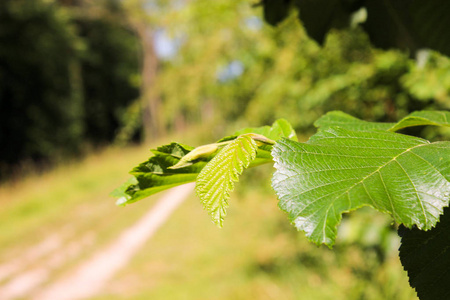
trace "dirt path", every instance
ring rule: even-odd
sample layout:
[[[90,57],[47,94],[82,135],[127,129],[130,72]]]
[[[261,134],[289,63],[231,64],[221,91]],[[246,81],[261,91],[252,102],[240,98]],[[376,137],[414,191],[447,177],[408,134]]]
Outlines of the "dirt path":
[[[114,275],[117,271],[124,267],[141,247],[164,223],[175,209],[189,196],[193,189],[193,184],[187,184],[170,190],[139,220],[133,225],[122,232],[118,238],[105,248],[97,251],[86,261],[42,289],[37,293],[32,292],[49,278],[53,270],[74,256],[77,251],[73,251],[62,259],[55,258],[37,268],[20,273],[4,286],[0,287],[0,295],[2,300],[14,299],[32,294],[34,295],[27,299],[42,300],[65,300],[86,299],[99,293],[103,287]],[[62,248],[55,252],[61,253]]]

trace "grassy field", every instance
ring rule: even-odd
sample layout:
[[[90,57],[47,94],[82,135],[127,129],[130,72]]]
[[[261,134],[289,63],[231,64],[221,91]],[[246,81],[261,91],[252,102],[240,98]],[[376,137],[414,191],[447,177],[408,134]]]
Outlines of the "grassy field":
[[[252,170],[236,188],[223,230],[214,226],[196,198],[192,196],[173,214],[169,220],[129,263],[127,267],[118,272],[96,299],[336,299],[417,299],[413,290],[409,288],[406,276],[398,260],[396,251],[384,252],[380,260],[378,248],[355,242],[339,242],[333,250],[308,243],[302,233],[298,233],[289,225],[285,216],[276,206],[276,200],[269,186],[269,173],[273,170],[268,166],[263,170]],[[126,172],[148,155],[148,149],[140,148],[113,149],[91,156],[80,162],[58,168],[42,176],[31,176],[13,185],[0,186],[1,247],[0,252],[0,264],[7,263],[53,234],[60,236],[62,242],[58,249],[24,265],[20,272],[40,266],[51,256],[65,251],[66,245],[84,241],[78,255],[65,259],[63,264],[52,270],[51,274],[41,285],[48,284],[84,260],[97,250],[117,237],[119,233],[140,218],[155,202],[152,198],[124,208],[114,206],[114,200],[107,195],[127,177]],[[9,278],[0,280],[0,285],[7,282]]]

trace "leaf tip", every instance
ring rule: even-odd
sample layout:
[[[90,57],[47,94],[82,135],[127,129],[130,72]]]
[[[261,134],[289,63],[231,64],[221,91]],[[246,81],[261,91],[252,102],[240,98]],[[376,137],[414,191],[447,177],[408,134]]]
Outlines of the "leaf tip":
[[[125,197],[121,197],[118,199],[117,200],[115,204],[118,206],[122,206],[122,207],[126,206],[128,199]]]

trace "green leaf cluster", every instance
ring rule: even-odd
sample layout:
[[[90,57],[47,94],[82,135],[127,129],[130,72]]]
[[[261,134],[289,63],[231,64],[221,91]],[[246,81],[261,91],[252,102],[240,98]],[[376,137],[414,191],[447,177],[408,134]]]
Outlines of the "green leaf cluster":
[[[111,194],[117,199],[117,205],[126,205],[140,200],[161,191],[190,182],[197,181],[196,190],[205,208],[211,215],[214,222],[221,227],[228,205],[228,200],[236,182],[245,168],[252,167],[272,162],[271,149],[276,140],[283,138],[297,140],[295,132],[290,124],[284,118],[274,122],[272,126],[266,126],[255,128],[245,128],[212,144],[204,145],[195,148],[177,143],[161,146],[152,150],[153,156],[146,161],[133,168],[130,173],[132,177],[120,187]]]

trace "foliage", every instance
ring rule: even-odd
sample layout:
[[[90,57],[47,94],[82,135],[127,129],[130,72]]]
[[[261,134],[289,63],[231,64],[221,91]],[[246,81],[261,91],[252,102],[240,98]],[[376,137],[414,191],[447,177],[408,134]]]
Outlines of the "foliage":
[[[0,144],[9,146],[1,148],[0,157],[0,177],[9,174],[10,167],[24,160],[41,161],[53,161],[58,158],[71,156],[80,152],[85,144],[97,145],[111,141],[114,137],[124,110],[138,95],[138,89],[132,80],[138,73],[138,42],[134,34],[124,25],[111,18],[121,15],[110,8],[107,4],[116,0],[101,1],[92,7],[82,2],[76,7],[66,6],[55,1],[30,0],[7,0],[0,3],[0,41],[2,45],[0,52],[0,125],[2,129],[0,136]],[[88,13],[95,10],[96,14]]]
[[[245,129],[234,135],[220,140],[216,145],[228,144],[222,149],[200,146],[198,151],[174,144],[160,148],[151,159],[155,162],[172,153],[171,159],[174,169],[160,161],[144,171],[141,165],[137,167],[142,173],[135,175],[136,167],[132,173],[138,181],[119,188],[117,193],[122,196],[121,204],[141,199],[134,196],[133,190],[145,190],[146,185],[154,189],[168,187],[160,179],[162,168],[179,172],[186,168],[185,174],[193,174],[186,181],[196,181],[197,193],[215,223],[222,226],[231,191],[240,174],[256,158],[258,151],[272,149],[271,154],[276,170],[272,179],[272,186],[279,199],[279,207],[288,214],[289,219],[297,229],[305,232],[309,240],[317,244],[334,245],[338,226],[344,214],[367,205],[381,212],[389,214],[397,224],[423,231],[425,236],[430,237],[444,209],[450,203],[450,141],[432,142],[395,132],[404,128],[428,125],[450,127],[450,113],[445,111],[417,111],[395,123],[378,123],[362,121],[341,112],[331,112],[315,122],[320,130],[305,143],[292,140],[292,129],[285,120],[278,121],[270,128],[265,129],[267,136],[262,136],[263,128]],[[183,163],[180,167],[175,165],[182,159],[182,153],[192,164]],[[190,169],[194,166],[201,170],[196,177]],[[436,247],[430,247],[423,250],[428,256]],[[269,134],[277,131],[281,133],[276,136]],[[267,158],[264,162],[271,163],[271,159]],[[277,127],[286,128],[280,132]],[[181,180],[172,183],[181,184]],[[416,271],[410,271],[414,277]],[[147,176],[144,181],[141,176]]]
[[[446,60],[434,52],[425,58],[425,70],[420,67],[404,53],[397,51],[383,51],[372,48],[365,32],[360,28],[352,28],[341,31],[332,31],[326,37],[322,48],[309,38],[295,14],[291,14],[275,28],[268,26],[262,22],[262,9],[251,9],[240,0],[226,1],[215,1],[195,0],[175,11],[162,14],[158,22],[177,47],[177,55],[163,63],[158,80],[158,93],[162,99],[161,114],[166,123],[165,127],[173,129],[182,124],[213,120],[220,124],[236,120],[241,123],[251,120],[256,125],[268,124],[279,118],[288,117],[296,130],[309,134],[314,130],[312,123],[323,114],[332,110],[341,110],[363,119],[377,121],[396,121],[414,110],[433,109],[448,109],[448,100],[435,101],[434,96],[439,93],[441,99],[448,99],[450,84],[443,84],[448,70],[441,61]],[[276,6],[284,1],[273,1]]]
[[[356,13],[364,10],[367,19],[363,20],[362,26],[369,35],[374,45],[385,48],[394,47],[414,52],[422,48],[430,48],[441,52],[446,55],[450,55],[450,40],[441,38],[447,34],[446,28],[450,26],[449,19],[442,17],[450,12],[450,4],[442,5],[440,0],[432,0],[424,2],[386,0],[388,1],[366,0],[286,0],[282,1],[263,0],[266,21],[275,25],[288,16],[290,6],[296,7],[299,11],[299,16],[310,36],[321,44],[324,40],[326,34],[333,28],[341,29],[351,25]]]
[[[283,137],[287,137],[291,139],[296,139],[295,133],[289,123],[282,119],[275,122],[271,127],[267,126],[256,128],[249,128],[237,132],[233,135],[220,140],[216,143],[195,148],[177,143],[173,143],[155,148],[152,152],[154,156],[150,157],[148,161],[142,163],[136,167],[130,172],[133,176],[129,182],[116,189],[113,195],[118,198],[117,204],[123,205],[135,202],[163,190],[186,183],[195,181],[203,169],[212,158],[221,153],[218,149],[224,147],[224,150],[230,149],[230,145],[237,150],[236,138],[240,140],[245,139],[245,143],[253,148],[254,144],[249,139],[255,140],[255,143],[259,144],[256,156],[250,155],[251,159],[246,166],[254,167],[272,161],[269,145],[275,140],[279,140]],[[235,172],[240,168],[239,161],[249,161],[248,154],[244,157],[235,152],[236,157],[230,154],[231,159],[230,164],[221,167],[222,161],[217,159],[211,163],[209,169],[220,167],[220,171],[233,176],[223,184],[228,184],[236,177]],[[225,203],[224,199],[228,197],[229,190],[221,199],[222,203]],[[203,172],[202,178],[214,175]],[[261,139],[264,135],[265,139]],[[223,154],[219,156],[223,158]],[[231,164],[238,163],[238,165]]]
[[[121,119],[125,111],[139,96],[139,87],[135,82],[140,68],[139,63],[139,41],[136,35],[131,29],[129,25],[118,22],[114,18],[125,18],[119,6],[118,11],[103,11],[104,16],[97,18],[88,16],[89,14],[77,16],[74,20],[77,24],[78,33],[85,43],[86,47],[81,63],[81,76],[83,87],[83,96],[85,100],[84,111],[85,134],[84,138],[95,144],[110,142],[115,138],[117,129],[121,126]],[[86,11],[93,8],[85,7]]]
[[[448,128],[449,112],[409,112],[420,109],[448,109],[447,58],[429,51],[419,53],[417,63],[409,59],[421,47],[428,47],[449,54],[448,40],[441,38],[448,22],[442,17],[450,6],[431,1],[426,3],[402,1],[353,1],[341,0],[325,1],[291,0],[281,1],[263,0],[262,4],[266,20],[280,25],[273,30],[262,25],[257,31],[247,31],[240,26],[243,15],[233,14],[238,20],[230,23],[233,13],[226,14],[219,31],[213,32],[211,15],[202,1],[196,1],[179,15],[185,18],[193,51],[181,45],[179,59],[174,62],[172,72],[166,73],[165,82],[177,82],[177,89],[162,93],[169,103],[174,99],[201,99],[201,107],[194,110],[201,115],[210,112],[205,107],[210,102],[227,103],[220,111],[227,119],[240,114],[258,124],[266,123],[278,117],[290,116],[296,129],[308,130],[313,121],[326,112],[335,109],[340,109],[367,120],[392,122],[383,124],[363,121],[340,112],[332,112],[316,122],[320,129],[306,144],[284,139],[277,140],[271,152],[277,170],[273,177],[273,186],[280,200],[280,208],[288,213],[290,220],[315,243],[333,245],[342,215],[363,206],[369,206],[392,216],[395,222],[418,231],[429,237],[450,200],[449,166],[450,144],[444,141],[436,142],[397,133],[396,131],[420,133],[418,127],[429,125]],[[236,154],[237,143],[230,142],[230,147],[210,154],[203,169],[208,171],[204,181],[198,178],[203,203],[214,203],[205,207],[220,226],[228,203],[229,192],[252,155]],[[240,74],[221,80],[213,75],[221,65],[234,65],[240,63]],[[240,30],[250,43],[241,51],[237,45],[246,43],[240,39],[231,46],[230,33]],[[299,8],[298,16],[309,36],[324,45],[322,49],[310,41],[290,10],[293,5]],[[373,49],[368,42],[367,36],[377,46],[384,48],[396,47],[411,52],[383,51]],[[224,4],[218,0],[214,9],[223,11],[239,1]],[[213,169],[234,178],[225,180],[220,176],[214,177]],[[194,38],[194,33],[201,33],[212,38],[203,40]],[[201,78],[188,79],[194,70],[202,74]],[[420,294],[424,283],[413,281]],[[222,169],[218,161],[233,162]],[[417,275],[417,265],[412,267],[411,277]],[[230,105],[229,99],[238,99],[238,105]],[[435,249],[425,249],[426,257]],[[444,283],[436,292],[440,292],[446,288]],[[178,106],[174,104],[170,112],[176,111]],[[332,28],[347,28],[337,32]],[[225,57],[224,64],[219,58]]]
[[[84,129],[82,122],[83,114],[83,105],[78,77],[80,66],[78,61],[83,41],[77,38],[75,30],[67,13],[52,5],[46,5],[40,1],[7,1],[0,3],[0,42],[2,46],[0,50],[0,119],[2,131],[0,135],[0,142],[3,146],[1,152],[1,163],[6,164],[15,163],[22,158],[39,158],[46,157],[57,151],[60,144],[64,144],[67,152],[76,151],[80,146]]]
[[[447,57],[434,52],[425,51],[420,53],[424,60],[410,66],[410,71],[401,78],[402,85],[413,95],[418,99],[422,100],[433,99],[445,108],[450,110],[450,59]]]

